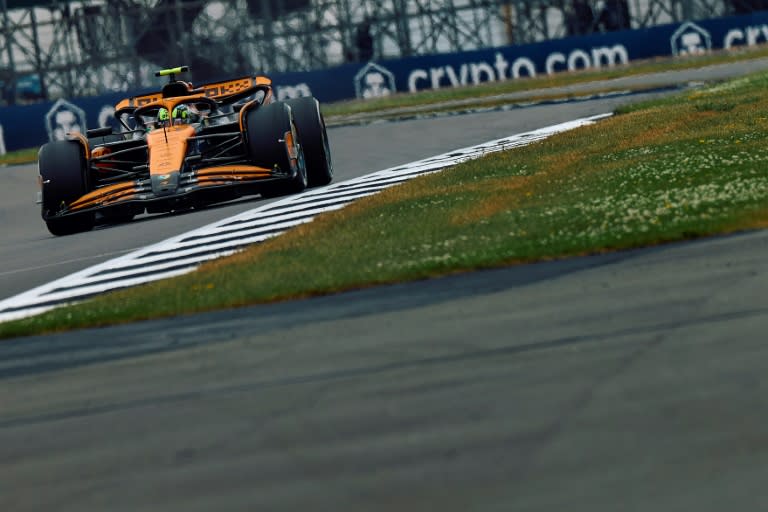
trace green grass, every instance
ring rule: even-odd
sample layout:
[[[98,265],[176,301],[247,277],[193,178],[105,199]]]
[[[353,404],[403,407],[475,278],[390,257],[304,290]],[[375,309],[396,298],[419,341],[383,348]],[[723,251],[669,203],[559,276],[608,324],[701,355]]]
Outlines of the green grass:
[[[26,164],[36,162],[39,148],[31,148],[27,149],[19,150],[9,152],[4,155],[0,155],[0,165],[9,165]]]
[[[768,74],[761,74],[694,92],[625,108],[618,116],[525,147],[492,155],[383,191],[236,255],[207,264],[193,274],[113,293],[74,307],[58,309],[37,317],[0,324],[0,336],[6,337],[109,324],[330,293],[385,283],[422,279],[451,273],[637,247],[768,226],[768,99],[764,93],[768,85]]]

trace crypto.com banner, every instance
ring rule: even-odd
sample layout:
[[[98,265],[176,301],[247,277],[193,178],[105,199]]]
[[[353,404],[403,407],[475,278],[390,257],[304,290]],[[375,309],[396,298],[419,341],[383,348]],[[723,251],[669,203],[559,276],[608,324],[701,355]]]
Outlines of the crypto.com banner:
[[[663,56],[680,56],[703,53],[710,50],[753,45],[768,42],[768,10],[747,15],[665,25],[651,28],[575,37],[524,45],[511,46],[457,53],[425,56],[375,62],[348,64],[325,70],[271,74],[278,99],[314,95],[323,103],[345,99],[378,97],[398,92],[410,92],[551,74],[567,70],[607,68],[637,60]],[[26,106],[0,108],[0,148],[5,147],[8,151],[40,145],[46,141],[63,137],[67,131],[79,131],[115,123],[111,115],[114,104],[128,94],[119,93],[96,97],[71,99]]]

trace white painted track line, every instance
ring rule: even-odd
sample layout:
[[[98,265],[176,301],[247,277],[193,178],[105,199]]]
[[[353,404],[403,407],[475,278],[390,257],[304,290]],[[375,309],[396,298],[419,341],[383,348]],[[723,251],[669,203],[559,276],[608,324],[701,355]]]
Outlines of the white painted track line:
[[[354,201],[416,177],[442,170],[462,162],[496,152],[526,145],[558,133],[591,124],[613,114],[601,114],[491,141],[376,172],[354,179],[307,191],[216,222],[88,268],[7,299],[0,302],[0,322],[32,316],[60,306],[76,302],[116,289],[134,286],[191,272],[204,262],[236,252],[247,246],[280,234],[294,226],[309,222],[322,213],[339,209]]]

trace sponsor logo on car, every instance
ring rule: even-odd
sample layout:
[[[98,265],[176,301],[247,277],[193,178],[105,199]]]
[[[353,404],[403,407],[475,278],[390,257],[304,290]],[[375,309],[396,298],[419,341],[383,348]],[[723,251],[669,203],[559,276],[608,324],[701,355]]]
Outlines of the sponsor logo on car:
[[[370,62],[355,75],[354,80],[355,91],[357,98],[367,99],[387,96],[396,92],[396,87],[394,74],[384,67],[373,62]]]
[[[253,78],[244,78],[235,80],[207,85],[203,87],[206,96],[211,97],[226,96],[242,92],[252,87],[255,82]]]
[[[66,140],[68,133],[74,132],[85,133],[87,129],[86,116],[85,111],[72,103],[62,99],[58,99],[45,116],[46,128],[50,141],[61,140]]]
[[[671,45],[672,55],[676,56],[695,55],[707,53],[712,49],[711,36],[708,31],[695,23],[689,21],[684,23],[676,30],[671,38]]]

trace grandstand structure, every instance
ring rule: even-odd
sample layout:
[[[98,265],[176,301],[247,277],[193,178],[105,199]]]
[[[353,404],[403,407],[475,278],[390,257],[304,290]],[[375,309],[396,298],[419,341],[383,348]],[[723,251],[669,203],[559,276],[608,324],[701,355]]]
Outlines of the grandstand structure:
[[[197,81],[242,74],[320,69],[356,60],[377,60],[535,42],[594,32],[648,27],[666,23],[715,17],[759,9],[766,0],[108,0],[53,1],[1,0],[2,32],[0,39],[0,79],[5,104],[60,97],[88,96],[112,91],[135,90],[157,85],[152,72],[159,67],[189,64]]]

